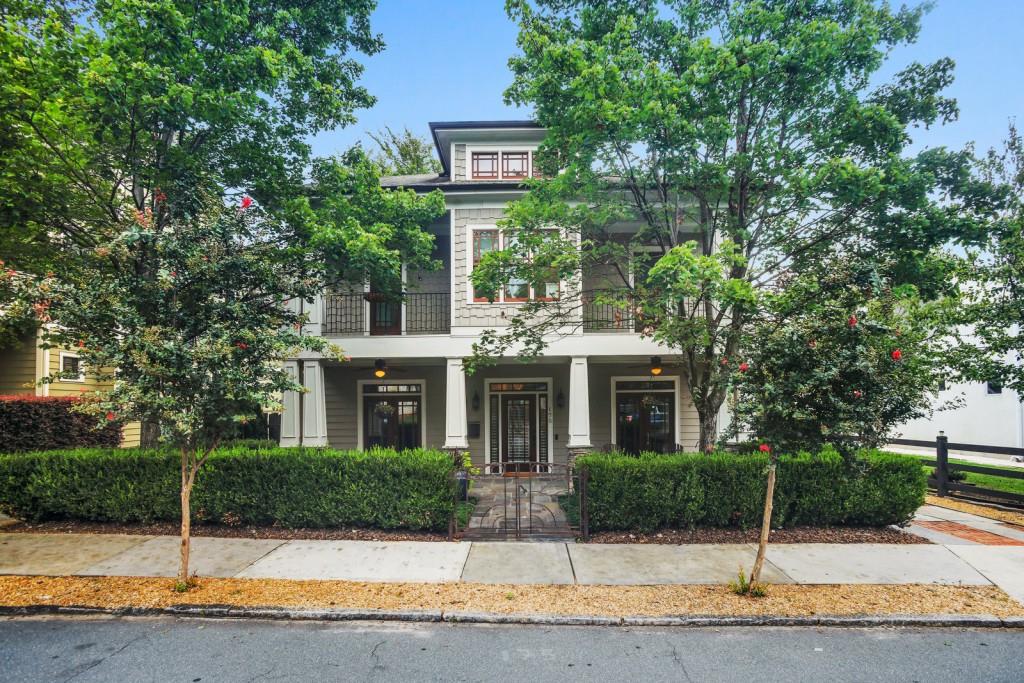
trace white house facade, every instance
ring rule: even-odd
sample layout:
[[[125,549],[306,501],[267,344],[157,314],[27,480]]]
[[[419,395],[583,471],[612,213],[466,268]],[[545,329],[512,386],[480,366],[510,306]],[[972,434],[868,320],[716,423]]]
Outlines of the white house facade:
[[[435,235],[435,258],[444,263],[440,271],[404,271],[406,296],[399,302],[383,300],[367,288],[325,293],[319,300],[302,303],[310,317],[309,333],[322,335],[345,350],[351,361],[340,363],[311,354],[289,361],[288,369],[302,380],[308,391],[286,395],[281,428],[281,445],[328,446],[345,449],[430,447],[469,451],[474,464],[487,470],[504,471],[569,462],[573,454],[593,449],[621,448],[632,451],[695,450],[698,440],[698,419],[680,370],[669,363],[668,350],[638,334],[628,313],[592,302],[595,291],[626,285],[617,272],[584,272],[576,283],[507,283],[495,302],[476,296],[469,278],[475,261],[486,251],[501,248],[506,238],[497,224],[508,203],[524,195],[523,179],[534,174],[533,156],[545,132],[531,121],[469,121],[432,123],[430,129],[443,167],[440,174],[382,178],[384,187],[402,187],[425,193],[439,188],[445,195],[447,213],[427,229]],[[504,328],[526,300],[555,297],[581,297],[579,324],[552,338],[541,359],[525,364],[510,356],[469,376],[462,365],[483,330]]]

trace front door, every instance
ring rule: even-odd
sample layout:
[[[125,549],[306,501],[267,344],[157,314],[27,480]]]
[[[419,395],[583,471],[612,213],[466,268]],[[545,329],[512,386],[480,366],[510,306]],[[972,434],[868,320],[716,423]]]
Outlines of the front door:
[[[391,448],[398,450],[417,448],[421,446],[421,396],[366,396],[364,400],[364,448],[369,449],[374,447]]]
[[[537,462],[536,436],[537,426],[536,395],[526,395],[508,394],[501,396],[503,455],[503,460],[506,464],[505,472],[530,472],[532,468],[531,463]]]
[[[628,453],[635,454],[646,452],[664,453],[674,451],[674,394],[663,392],[637,393],[623,393],[616,394],[616,424],[619,448]]]

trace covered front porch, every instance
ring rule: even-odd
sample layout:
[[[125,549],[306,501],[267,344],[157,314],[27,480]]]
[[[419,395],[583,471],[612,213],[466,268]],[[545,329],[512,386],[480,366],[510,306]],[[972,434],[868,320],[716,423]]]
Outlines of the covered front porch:
[[[526,365],[512,359],[467,375],[462,357],[381,359],[361,358],[344,364],[317,359],[290,361],[290,370],[303,379],[307,393],[285,396],[281,445],[328,446],[341,449],[396,448],[440,448],[469,453],[473,464],[485,473],[545,472],[571,462],[573,454],[594,450],[655,451],[695,450],[698,439],[698,420],[681,371],[666,359],[655,376],[650,357],[546,356]]]

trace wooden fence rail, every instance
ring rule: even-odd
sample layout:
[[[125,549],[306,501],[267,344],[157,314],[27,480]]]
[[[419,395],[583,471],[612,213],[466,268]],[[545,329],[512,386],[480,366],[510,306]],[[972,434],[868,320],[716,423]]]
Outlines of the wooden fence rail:
[[[1011,479],[1024,479],[1024,468],[998,468],[949,463],[949,449],[979,453],[1006,455],[1024,455],[1024,449],[969,444],[949,443],[947,436],[940,432],[934,443],[929,441],[901,439],[891,440],[893,444],[907,445],[925,447],[934,446],[936,450],[936,460],[922,460],[922,465],[935,467],[934,474],[928,478],[929,486],[933,488],[939,497],[947,497],[952,493],[959,498],[1024,507],[1024,495],[976,486],[952,481],[950,476],[953,471],[968,472]]]

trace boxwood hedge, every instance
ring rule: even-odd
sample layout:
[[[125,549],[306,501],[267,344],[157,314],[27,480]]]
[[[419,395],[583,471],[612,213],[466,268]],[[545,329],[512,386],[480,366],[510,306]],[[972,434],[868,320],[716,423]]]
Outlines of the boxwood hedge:
[[[360,526],[387,529],[445,530],[454,507],[454,467],[451,457],[439,451],[415,450],[398,453],[389,450],[355,451],[283,448],[256,450],[239,446],[215,451],[198,475],[192,497],[193,520],[197,522],[312,527]],[[77,449],[0,456],[0,511],[27,520],[64,519],[123,522],[177,521],[180,517],[180,458],[177,452],[130,449]]]
[[[768,460],[767,454],[643,454],[637,457],[618,454],[592,454],[578,458],[576,463],[588,471],[588,507],[590,530],[626,530],[649,531],[660,528],[690,528],[700,526],[759,526],[762,519]],[[917,458],[876,451],[864,451],[849,462],[832,449],[815,454],[780,455],[772,522],[774,527],[856,525],[880,526],[906,523],[924,501],[926,479]]]

